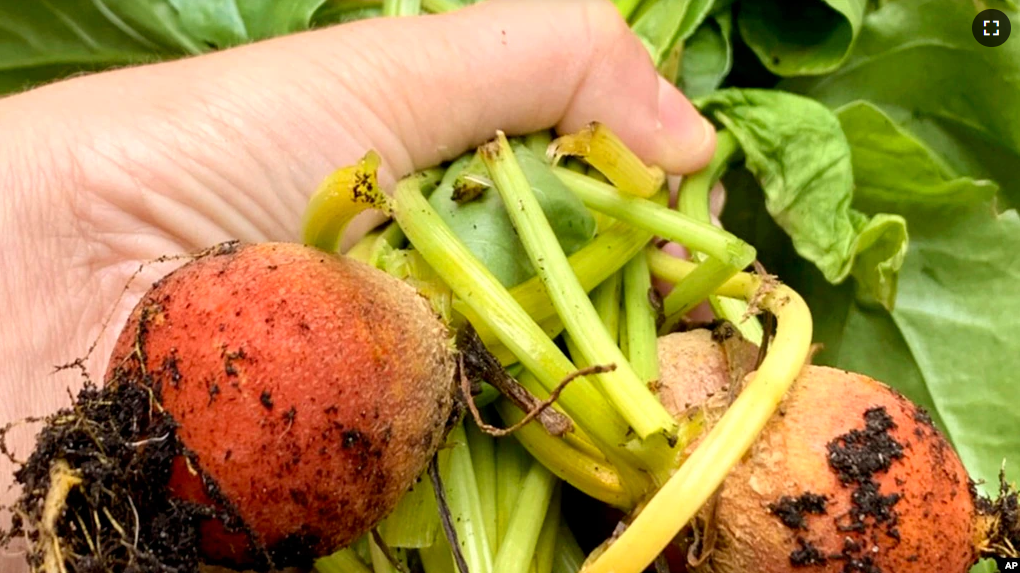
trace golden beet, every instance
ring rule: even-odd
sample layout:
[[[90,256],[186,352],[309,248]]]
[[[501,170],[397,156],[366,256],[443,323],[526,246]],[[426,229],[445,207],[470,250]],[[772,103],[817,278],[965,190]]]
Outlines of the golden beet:
[[[974,562],[988,521],[975,509],[975,495],[960,459],[924,411],[887,386],[868,377],[831,368],[807,365],[747,456],[731,472],[721,488],[715,520],[718,537],[709,559],[697,570],[710,573],[867,572],[925,573],[930,571],[965,573]],[[715,401],[731,378],[724,352],[703,330],[660,338],[661,396],[698,405]]]
[[[223,249],[189,263],[158,282],[137,305],[115,348],[108,375],[110,383],[141,379],[179,426],[177,433],[190,463],[175,463],[170,488],[182,497],[226,511],[228,526],[243,535],[212,535],[201,544],[209,559],[242,563],[254,554],[278,567],[303,563],[351,542],[377,524],[408,490],[442,442],[453,405],[455,359],[449,333],[425,299],[406,284],[361,263],[296,244],[256,244]],[[222,527],[205,526],[202,532],[223,531]],[[237,546],[246,537],[251,547]]]

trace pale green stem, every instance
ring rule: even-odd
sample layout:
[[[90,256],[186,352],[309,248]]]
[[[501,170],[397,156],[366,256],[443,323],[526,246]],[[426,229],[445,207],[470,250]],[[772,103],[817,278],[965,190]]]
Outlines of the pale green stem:
[[[666,460],[676,460],[678,453],[685,448],[686,440],[675,449],[662,452],[658,449],[667,447],[657,441],[631,441],[627,449],[608,449],[594,447],[592,439],[579,428],[561,438],[554,437],[533,422],[519,431],[521,441],[532,455],[540,460],[560,477],[591,496],[618,507],[630,509],[653,485],[652,476],[627,462],[632,456],[653,454],[663,461],[663,465],[653,468],[654,478],[661,481],[675,468],[675,463]],[[541,399],[547,398],[548,393],[539,383],[532,373],[525,371],[518,379],[519,383],[530,392]],[[523,418],[520,414],[506,410],[497,403],[500,412],[506,422],[511,424]],[[607,402],[602,402],[602,412],[591,412],[595,416],[616,416]],[[564,336],[568,346],[572,344],[569,336]],[[651,452],[643,452],[641,448],[648,448]]]
[[[421,0],[383,0],[382,16],[416,16],[420,14],[421,8]]]
[[[624,195],[612,186],[558,167],[552,167],[555,173],[589,208],[603,212],[625,222],[686,246],[690,249],[702,251],[740,270],[752,263],[756,255],[754,248],[733,235],[717,227],[669,209],[651,200]]]
[[[425,573],[459,573],[453,560],[451,547],[445,535],[441,534],[436,537],[436,541],[430,547],[419,548],[419,553]]]
[[[592,304],[614,343],[618,342],[620,328],[622,277],[621,273],[614,273],[611,277],[598,286],[591,294]]]
[[[495,451],[495,445],[493,437],[485,433],[475,423],[467,423],[466,431],[474,469],[484,520],[484,528],[493,552],[498,548],[497,525],[497,481]]]
[[[465,429],[463,423],[457,425],[451,432],[447,442],[451,445],[450,458],[450,475],[444,482],[452,518],[465,559],[472,573],[493,573],[493,553],[486,533],[482,506]]]
[[[684,315],[694,308],[740,271],[738,269],[715,258],[710,258],[699,264],[696,270],[676,285],[663,302],[663,306],[666,319],[660,330],[660,334],[666,334],[673,331]]]
[[[436,14],[454,11],[463,7],[461,3],[455,0],[421,0],[422,9],[427,12]]]
[[[563,521],[561,521],[558,532],[556,548],[556,557],[554,561],[552,569],[553,573],[577,573],[581,568],[586,558],[584,553],[574,536],[568,525]]]
[[[587,495],[616,507],[625,508],[631,507],[634,501],[624,489],[619,475],[610,463],[603,459],[596,459],[574,448],[564,439],[551,436],[538,424],[533,422],[524,426],[514,434],[529,453],[547,467],[556,475]],[[518,408],[506,400],[499,400],[496,406],[506,425],[517,423],[525,416]],[[498,479],[503,480],[505,476],[501,474]]]
[[[507,534],[502,540],[494,562],[493,570],[502,573],[527,573],[535,555],[535,551],[557,479],[551,472],[540,463],[533,461],[522,483],[521,490],[509,525]]]
[[[547,290],[560,318],[589,364],[616,364],[616,370],[596,376],[605,394],[639,437],[645,439],[660,433],[672,441],[676,428],[676,422],[659,401],[638,378],[617,345],[610,336],[573,271],[540,205],[505,136],[500,132],[496,140],[479,148],[497,189],[507,206],[506,210],[531,261]]]
[[[695,219],[705,222],[711,222],[710,199],[711,191],[731,162],[740,155],[739,143],[730,131],[722,130],[717,133],[716,152],[708,167],[685,178],[680,187],[677,210]],[[736,325],[744,337],[760,346],[763,336],[763,328],[756,317],[748,317],[745,321],[747,302],[737,299],[713,295],[708,299],[715,315]],[[702,261],[707,257],[701,253],[695,252],[690,254],[695,260]]]
[[[656,320],[657,314],[651,303],[650,297],[652,288],[651,276],[645,256],[637,255],[624,267],[623,276],[626,334],[626,345],[630,361],[635,371],[646,384],[659,379]]]
[[[318,559],[313,566],[318,573],[373,573],[371,569],[359,558],[353,549],[349,548],[345,548],[335,552],[329,556]]]
[[[396,187],[394,215],[413,245],[438,274],[444,278],[457,296],[473,310],[478,322],[494,332],[499,339],[541,383],[547,391],[551,391],[576,369],[563,353],[514,299],[502,284],[484,267],[455,235],[419,192],[417,178],[413,176],[401,181]],[[599,391],[587,379],[582,378],[572,382],[560,396],[558,403],[577,425],[586,431],[602,451],[616,450],[625,456],[628,428],[625,421],[608,406]],[[664,447],[633,453],[626,457],[628,463],[653,468],[671,467],[675,453]]]
[[[387,558],[382,550],[371,536],[369,536],[369,547],[372,560],[373,569],[374,573],[397,573],[396,570]],[[391,548],[391,552],[396,550]]]
[[[514,438],[505,438],[495,442],[495,458],[497,473],[497,538],[501,542],[507,533],[511,518],[520,490],[520,486],[528,466],[529,461],[528,454]],[[499,543],[495,546],[498,551]]]
[[[556,549],[559,527],[561,519],[561,504],[562,486],[558,484],[554,491],[539,537],[531,570],[535,573],[551,573],[556,554]]]

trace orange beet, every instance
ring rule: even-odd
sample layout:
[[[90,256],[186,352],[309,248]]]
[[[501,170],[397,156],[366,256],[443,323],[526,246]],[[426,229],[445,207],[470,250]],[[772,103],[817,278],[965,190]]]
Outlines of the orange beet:
[[[215,524],[202,527],[206,557],[228,562],[253,559],[276,566],[307,565],[311,558],[346,545],[376,525],[408,490],[442,442],[453,407],[455,354],[446,328],[412,287],[362,263],[295,244],[243,245],[197,259],[159,281],[137,305],[115,348],[107,378],[110,383],[142,379],[179,425],[177,434],[192,464],[175,463],[169,488],[183,498],[225,510],[232,534]],[[250,541],[252,553],[238,552],[238,531]]]
[[[927,417],[904,397],[868,377],[829,368],[807,366],[748,457],[726,480],[717,509],[721,538],[712,559],[712,571],[719,573],[776,573],[794,570],[839,573],[848,571],[914,573],[930,572],[965,573],[977,559],[974,497],[966,471],[955,452]]]
[[[709,559],[698,571],[713,573],[882,573],[966,573],[976,559],[988,521],[975,508],[975,494],[960,458],[922,410],[886,385],[865,376],[820,366],[806,366],[747,456],[729,473],[718,500],[716,519],[718,539]],[[686,334],[682,337],[660,339],[660,358],[685,357],[701,375],[693,385],[682,364],[662,364],[661,395],[696,400],[718,393],[727,381],[726,366],[703,335]],[[668,345],[680,345],[683,349],[663,350]],[[684,384],[686,389],[667,389]]]

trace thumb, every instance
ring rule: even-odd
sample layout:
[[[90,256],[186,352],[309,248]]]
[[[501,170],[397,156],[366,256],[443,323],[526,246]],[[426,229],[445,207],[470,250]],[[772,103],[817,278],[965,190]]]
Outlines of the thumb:
[[[497,128],[516,135],[556,126],[561,132],[574,131],[595,120],[606,123],[647,162],[654,163],[673,173],[687,173],[706,165],[714,149],[714,131],[676,88],[658,76],[646,50],[609,1],[575,0],[556,2],[529,0],[489,1],[453,13],[412,19],[369,20],[305,38],[320,67],[335,74],[339,84],[374,117],[381,120],[398,148],[388,155],[401,172],[438,163],[492,137]]]
[[[55,157],[69,144],[81,187],[101,190],[104,201],[157,227],[183,245],[201,246],[222,238],[293,240],[309,195],[334,168],[355,162],[369,148],[377,149],[384,161],[381,176],[384,185],[407,173],[452,158],[494,136],[496,129],[519,135],[551,127],[571,132],[596,119],[610,127],[644,160],[673,173],[688,173],[706,165],[714,150],[715,132],[676,88],[659,77],[646,50],[608,0],[489,0],[452,13],[408,18],[379,18],[288,36],[194,58],[89,76],[55,84],[6,101],[9,118],[34,118],[26,129],[63,134],[50,146]]]

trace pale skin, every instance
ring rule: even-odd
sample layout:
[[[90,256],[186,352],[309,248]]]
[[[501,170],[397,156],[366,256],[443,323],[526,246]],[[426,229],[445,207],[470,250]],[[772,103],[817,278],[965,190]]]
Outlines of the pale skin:
[[[494,0],[456,13],[429,17],[368,21],[282,38],[196,58],[81,77],[0,99],[0,365],[0,426],[65,407],[82,382],[79,372],[54,372],[54,367],[85,355],[93,341],[99,341],[84,366],[100,379],[112,344],[128,312],[148,285],[179,263],[148,266],[122,297],[124,286],[141,263],[161,256],[192,252],[231,238],[246,241],[298,241],[304,204],[321,179],[337,167],[353,163],[371,147],[383,156],[382,184],[391,186],[397,177],[451,158],[492,137],[498,128],[516,135],[551,127],[568,133],[595,119],[606,123],[645,160],[678,175],[704,167],[714,150],[715,132],[677,90],[658,77],[644,47],[630,32],[609,1]],[[11,502],[14,465],[0,459],[0,505]],[[23,459],[30,451],[34,426],[8,436],[15,454]],[[23,566],[20,556],[0,554],[0,570],[15,572]]]

